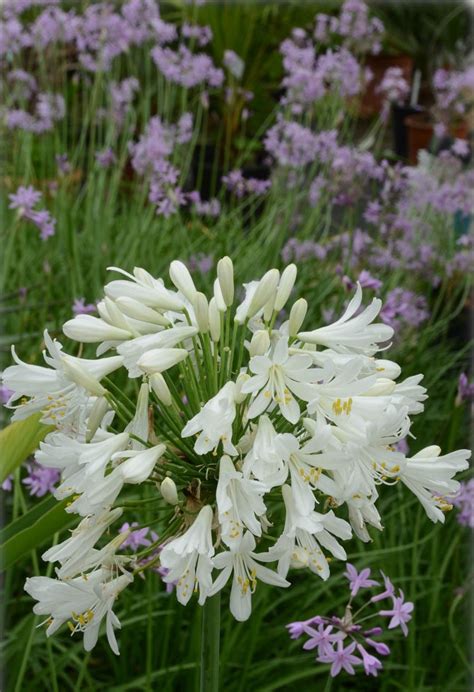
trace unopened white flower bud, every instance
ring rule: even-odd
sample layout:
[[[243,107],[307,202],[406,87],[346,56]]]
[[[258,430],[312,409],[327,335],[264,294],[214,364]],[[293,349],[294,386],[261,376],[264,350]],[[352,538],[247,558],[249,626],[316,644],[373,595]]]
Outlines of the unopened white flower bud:
[[[162,482],[160,486],[160,491],[164,500],[169,504],[175,506],[178,502],[178,496],[176,484],[174,482],[170,477],[166,477]]]
[[[221,291],[226,306],[232,305],[234,297],[234,276],[232,260],[227,255],[218,261],[217,266],[217,273]]]
[[[87,423],[86,442],[89,442],[94,436],[102,422],[106,413],[111,409],[105,397],[98,397],[95,401],[91,409]]]
[[[157,349],[152,349],[141,356],[137,363],[138,367],[145,372],[149,373],[162,372],[172,367],[183,360],[188,356],[188,350],[177,348],[159,348]]]
[[[160,373],[153,373],[149,378],[149,383],[152,390],[155,394],[160,402],[169,407],[172,403],[172,396],[167,384],[162,374]]]
[[[401,369],[399,365],[393,361],[384,359],[376,359],[375,361],[376,371],[382,376],[391,380],[395,380],[399,377],[401,373]]]
[[[75,341],[86,343],[95,343],[101,341],[119,341],[128,340],[132,334],[130,328],[124,329],[112,325],[98,318],[91,315],[81,314],[72,319],[67,321],[63,326],[63,331],[66,336]]]
[[[275,308],[274,307],[275,305],[276,293],[273,293],[269,300],[267,302],[264,307],[263,317],[264,321],[268,323],[271,319]]]
[[[217,309],[221,312],[225,312],[227,308],[221,289],[220,284],[218,279],[216,279],[213,286],[214,290],[214,296],[216,303]]]
[[[220,340],[220,313],[217,307],[215,298],[212,298],[209,303],[209,323],[211,336],[212,340],[216,343]]]
[[[391,394],[395,388],[396,384],[393,380],[386,378],[378,378],[374,385],[367,391],[362,395],[367,396],[382,396]]]
[[[295,264],[291,264],[286,267],[282,273],[275,299],[274,310],[278,312],[283,308],[287,301],[295,284],[297,273],[297,269]]]
[[[130,329],[129,324],[124,316],[118,307],[112,299],[106,296],[105,295],[104,299],[97,304],[97,309],[100,316],[106,321],[113,325],[122,329]]]
[[[247,314],[247,318],[253,317],[259,310],[265,306],[267,302],[271,299],[277,288],[280,275],[278,269],[271,269],[263,276],[259,283],[251,301]]]
[[[307,302],[304,298],[299,298],[293,305],[290,312],[289,323],[289,337],[295,337],[299,331],[304,321],[307,312],[308,306]]]
[[[265,330],[257,330],[254,334],[251,340],[249,348],[249,353],[251,357],[258,355],[264,355],[267,351],[270,345],[270,338],[268,332]]]
[[[144,322],[148,322],[162,326],[166,326],[170,325],[170,321],[160,313],[155,310],[132,298],[124,296],[116,299],[116,303],[122,313],[130,317]]]
[[[234,399],[237,404],[241,404],[245,400],[248,395],[247,393],[242,393],[242,385],[250,379],[250,375],[246,373],[240,373],[236,380],[236,384],[234,394]]]
[[[194,298],[196,293],[196,289],[190,273],[186,266],[180,260],[175,260],[171,262],[169,269],[169,273],[171,280],[178,290],[192,303],[194,302]]]
[[[76,360],[66,355],[65,354],[62,358],[63,367],[66,374],[73,382],[87,390],[91,394],[100,397],[102,397],[107,391],[100,383],[98,379],[89,372]]]
[[[195,296],[194,303],[194,308],[197,324],[200,332],[204,334],[209,331],[209,311],[208,302],[206,297],[202,292],[197,292]]]

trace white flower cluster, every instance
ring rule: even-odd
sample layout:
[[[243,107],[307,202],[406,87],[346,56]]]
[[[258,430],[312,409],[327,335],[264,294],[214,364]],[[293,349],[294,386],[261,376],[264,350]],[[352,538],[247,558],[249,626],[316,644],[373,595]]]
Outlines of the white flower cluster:
[[[98,305],[99,317],[80,315],[64,324],[64,335],[78,342],[98,344],[96,361],[69,356],[45,333],[47,368],[20,362],[4,371],[4,384],[14,392],[9,402],[17,419],[41,410],[43,422],[54,424],[36,457],[43,465],[62,469],[62,480],[55,493],[58,499],[70,498],[67,510],[83,517],[68,539],[44,552],[43,560],[59,563],[55,578],[39,577],[28,578],[25,589],[38,601],[34,612],[48,615],[47,635],[67,621],[72,631],[83,631],[86,650],[95,645],[101,620],[106,617],[108,639],[113,650],[119,653],[113,630],[120,624],[112,609],[117,596],[139,571],[160,564],[166,582],[175,584],[178,601],[185,605],[196,591],[201,604],[231,581],[230,609],[237,620],[246,620],[251,613],[251,597],[259,581],[287,588],[289,568],[306,567],[325,580],[330,575],[327,554],[344,561],[347,556],[341,543],[354,533],[365,542],[369,540],[368,526],[383,529],[376,505],[380,484],[393,485],[401,481],[418,497],[432,521],[443,521],[449,498],[459,488],[453,474],[467,467],[467,449],[441,456],[439,447],[428,447],[409,459],[395,447],[410,432],[410,415],[421,413],[426,395],[419,375],[396,383],[401,371],[395,362],[374,355],[392,338],[393,329],[375,321],[382,303],[377,299],[363,309],[360,285],[341,318],[331,325],[302,332],[308,306],[302,297],[292,304],[287,321],[277,322],[292,293],[297,273],[295,265],[269,271],[259,280],[244,285],[243,299],[234,311],[233,263],[227,256],[219,261],[211,300],[198,291],[184,263],[173,261],[168,272],[176,290],[138,268],[105,285],[105,297]],[[118,553],[127,533],[103,540],[125,508],[139,518],[145,502],[161,531],[158,541],[133,558]],[[137,499],[136,483],[145,486],[147,494]],[[116,355],[98,358],[111,349]]]

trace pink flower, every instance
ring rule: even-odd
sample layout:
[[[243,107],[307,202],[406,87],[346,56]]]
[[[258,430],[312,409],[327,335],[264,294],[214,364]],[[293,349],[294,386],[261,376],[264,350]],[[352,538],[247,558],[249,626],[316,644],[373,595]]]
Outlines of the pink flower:
[[[337,641],[337,650],[333,649],[319,656],[317,660],[324,663],[331,663],[330,676],[334,677],[340,673],[342,669],[346,670],[349,674],[354,675],[355,673],[353,666],[362,663],[361,659],[353,655],[356,645],[355,641],[344,649],[342,640]]]
[[[399,590],[400,596],[396,597],[392,597],[393,601],[393,608],[389,610],[380,611],[379,615],[391,617],[388,629],[392,629],[398,626],[400,626],[405,636],[408,636],[408,629],[406,623],[411,620],[411,613],[414,608],[414,604],[411,602],[404,602],[404,594],[402,590]]]
[[[365,568],[359,574],[353,565],[349,563],[346,563],[346,571],[344,574],[349,581],[351,590],[351,596],[355,597],[360,588],[366,588],[377,585],[379,584],[375,580],[369,579],[371,571],[370,568]]]

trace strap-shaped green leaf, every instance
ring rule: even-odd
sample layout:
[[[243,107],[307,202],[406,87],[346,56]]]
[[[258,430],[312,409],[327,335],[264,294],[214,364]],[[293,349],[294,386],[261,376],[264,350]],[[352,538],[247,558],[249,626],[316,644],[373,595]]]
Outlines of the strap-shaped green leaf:
[[[19,559],[34,549],[39,547],[56,533],[69,526],[75,519],[74,515],[66,513],[65,509],[68,499],[58,503],[54,498],[47,498],[21,517],[4,528],[0,535],[2,541],[0,545],[0,569],[4,570],[10,567]]]
[[[39,444],[44,438],[53,428],[52,426],[47,426],[39,422],[41,414],[37,413],[23,420],[15,421],[0,431],[0,484],[31,454],[38,448]]]

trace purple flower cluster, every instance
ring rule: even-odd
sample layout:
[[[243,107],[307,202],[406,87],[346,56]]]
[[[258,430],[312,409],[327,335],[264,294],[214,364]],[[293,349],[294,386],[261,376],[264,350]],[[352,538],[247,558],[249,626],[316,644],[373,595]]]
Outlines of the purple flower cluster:
[[[436,132],[440,136],[446,133],[447,127],[453,122],[463,117],[472,105],[472,101],[474,90],[474,66],[470,66],[463,70],[453,70],[439,69],[434,73],[433,80],[433,84],[435,99],[435,103],[432,112],[436,121],[438,126]]]
[[[397,287],[387,293],[384,299],[384,304],[380,313],[380,319],[386,324],[391,325],[397,332],[403,326],[417,327],[427,320],[430,315],[426,298],[422,295]]]
[[[151,50],[151,55],[158,69],[170,82],[178,84],[186,88],[191,88],[200,85],[204,88],[212,87],[216,88],[222,85],[224,78],[223,72],[220,68],[216,68],[211,58],[204,53],[193,53],[185,45],[181,44],[176,51],[169,47],[157,46]]]
[[[474,478],[460,483],[460,489],[454,498],[450,498],[450,502],[459,510],[456,517],[459,524],[473,528],[474,528]]]
[[[126,521],[119,530],[119,533],[129,533],[120,546],[123,548],[129,548],[132,552],[136,553],[140,547],[148,547],[157,543],[159,538],[157,534],[148,527],[134,528],[139,526],[137,522],[130,524]],[[161,550],[161,546],[158,545],[153,553],[138,564],[145,564],[149,562],[155,562]],[[166,576],[169,570],[157,565],[151,568],[162,577]],[[171,583],[166,583],[166,589],[167,593],[171,593],[175,586]]]
[[[30,221],[39,229],[42,240],[46,240],[50,236],[54,235],[56,220],[50,216],[50,212],[44,209],[40,210],[33,209],[41,199],[41,192],[37,191],[31,186],[26,187],[20,186],[15,193],[9,195],[10,202],[9,209],[17,209],[20,217]]]
[[[339,40],[344,46],[357,53],[367,53],[378,54],[381,49],[381,41],[384,35],[384,25],[379,19],[370,17],[368,5],[362,0],[347,0],[342,4],[338,18],[321,13],[316,16],[316,23],[314,31],[314,37],[320,43],[325,44]]]
[[[132,158],[132,166],[137,173],[146,177],[150,182],[149,200],[156,205],[158,214],[168,217],[176,212],[178,208],[185,205],[188,201],[179,184],[180,170],[170,163],[169,159],[176,146],[181,145],[189,141],[192,136],[193,121],[190,113],[184,113],[176,125],[170,125],[164,124],[159,116],[152,117],[137,143],[130,143],[129,148]]]
[[[222,181],[228,190],[232,192],[239,199],[247,195],[252,194],[258,196],[263,195],[268,191],[271,186],[271,181],[254,178],[253,177],[247,178],[244,177],[242,171],[239,169],[235,169],[222,177]]]
[[[410,86],[404,76],[401,67],[391,67],[386,70],[382,79],[375,90],[383,96],[383,101],[381,117],[386,121],[388,118],[391,104],[403,105],[406,101],[410,92]]]
[[[279,117],[276,123],[266,132],[264,143],[267,152],[276,160],[279,165],[298,168],[308,165],[318,159],[323,162],[328,162],[331,154],[337,147],[337,131],[328,131],[315,134],[308,128],[294,121],[289,121]]]
[[[20,15],[26,6],[26,0],[10,2],[2,4],[0,26],[0,59],[19,52],[24,48],[31,47],[41,50],[52,44],[70,44],[75,51],[82,66],[89,71],[108,71],[116,57],[127,52],[131,46],[140,44],[145,41],[154,41],[155,45],[174,41],[177,36],[176,27],[163,21],[160,17],[159,6],[155,0],[129,0],[121,5],[118,12],[109,2],[98,2],[89,4],[81,15],[74,10],[66,11],[57,6],[57,2],[38,1],[29,3],[28,7],[37,6],[46,8],[28,24],[22,21]]]
[[[136,93],[139,89],[139,81],[134,77],[130,77],[119,82],[111,81],[109,91],[111,103],[110,112],[110,116],[119,129],[122,126],[128,111]]]
[[[29,111],[19,107],[2,108],[1,112],[1,116],[5,121],[7,128],[12,130],[19,129],[37,134],[41,134],[52,130],[56,122],[63,119],[65,114],[65,103],[62,95],[53,93],[37,93],[32,96],[33,92],[32,89],[33,81],[22,80],[22,85],[28,84],[28,96],[30,103]]]
[[[382,573],[384,581],[384,590],[371,598],[354,613],[352,602],[360,590],[379,586],[378,582],[370,578],[371,571],[368,567],[359,572],[348,562],[345,575],[349,582],[350,597],[343,617],[334,616],[330,617],[318,615],[306,620],[293,622],[287,625],[291,639],[297,639],[306,634],[308,638],[303,645],[303,649],[307,651],[317,650],[317,662],[331,664],[330,673],[332,678],[344,671],[354,676],[357,667],[362,668],[366,675],[376,676],[383,667],[382,661],[375,655],[386,656],[390,654],[390,649],[387,644],[376,639],[383,631],[383,627],[377,626],[366,629],[360,624],[370,617],[389,617],[388,630],[399,627],[406,637],[408,633],[407,623],[411,620],[414,604],[405,600],[403,591],[399,590],[397,596],[391,580]],[[357,622],[357,615],[370,605],[391,598],[391,607],[374,613]]]
[[[119,530],[120,533],[130,532],[122,543],[122,548],[130,548],[133,552],[137,552],[139,547],[149,547],[150,545],[158,540],[158,536],[155,532],[150,531],[149,527],[144,527],[139,529],[135,529],[139,524],[135,522],[130,525],[129,523],[124,523]]]
[[[199,191],[192,191],[186,194],[187,199],[191,206],[192,211],[199,216],[218,217],[221,212],[221,205],[218,199],[214,198],[207,200],[202,200]]]
[[[28,475],[22,481],[23,484],[28,487],[30,496],[42,497],[48,493],[53,493],[56,485],[60,478],[60,470],[43,466],[34,460],[33,462],[27,463]]]
[[[286,91],[282,100],[282,104],[290,104],[293,114],[299,114],[330,93],[337,94],[342,98],[351,97],[360,93],[369,76],[366,71],[348,49],[343,47],[335,50],[329,50],[317,56],[316,50],[309,38],[299,39],[286,39],[281,45],[280,50],[283,56],[283,62],[285,73],[282,84]]]
[[[193,25],[186,22],[181,26],[181,36],[184,38],[189,39],[196,42],[198,46],[203,47],[211,41],[213,36],[211,28],[209,26]]]

